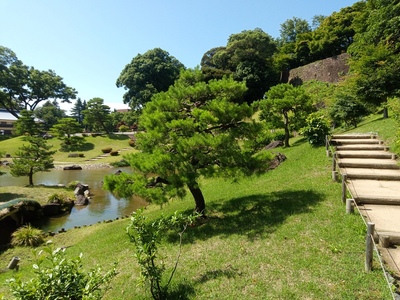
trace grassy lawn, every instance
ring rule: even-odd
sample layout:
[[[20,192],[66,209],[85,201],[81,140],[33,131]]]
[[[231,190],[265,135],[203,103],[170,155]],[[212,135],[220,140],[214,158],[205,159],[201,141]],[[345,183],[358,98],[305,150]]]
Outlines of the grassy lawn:
[[[128,143],[129,137],[126,135],[109,134],[111,135],[97,136],[95,137],[91,136],[85,137],[85,141],[82,147],[73,151],[73,153],[83,153],[85,157],[68,157],[69,152],[61,151],[60,142],[57,138],[49,139],[47,144],[52,145],[53,150],[58,150],[53,157],[56,164],[60,163],[75,164],[94,163],[87,160],[103,155],[101,149],[111,147],[115,151],[120,151],[120,156],[108,156],[101,159],[101,163],[108,163],[121,160],[123,154],[135,151]],[[0,141],[0,153],[4,152],[13,156],[24,143],[20,136],[2,141]]]
[[[357,215],[347,215],[341,200],[341,185],[331,181],[331,159],[326,156],[324,148],[312,148],[303,139],[291,139],[292,147],[275,149],[287,156],[287,160],[276,169],[258,177],[244,178],[236,183],[221,179],[203,180],[200,184],[206,200],[208,219],[194,227],[188,228],[184,235],[181,260],[172,283],[172,289],[183,299],[392,299],[376,257],[373,271],[369,273],[364,272],[364,260],[365,228],[363,220]],[[134,257],[133,247],[124,231],[130,220],[125,219],[108,223],[97,224],[84,228],[74,229],[51,238],[56,247],[67,247],[67,255],[76,256],[83,252],[84,268],[89,269],[98,264],[107,270],[117,260],[119,274],[112,280],[112,289],[106,294],[105,299],[150,299],[149,293],[137,284],[139,269]],[[5,281],[15,273],[5,269],[13,255],[21,258],[19,275],[26,280],[32,276],[32,258],[31,249],[16,247],[0,254],[0,294],[10,295]],[[145,212],[149,219],[179,211],[190,213],[195,204],[189,195],[186,199],[173,201],[161,208],[153,205],[148,206]],[[163,242],[160,250],[167,267],[171,267],[178,251],[178,237],[168,236]],[[392,121],[383,120],[373,116],[358,128],[356,132],[369,132],[371,127],[380,129],[383,136],[384,128],[394,127]]]

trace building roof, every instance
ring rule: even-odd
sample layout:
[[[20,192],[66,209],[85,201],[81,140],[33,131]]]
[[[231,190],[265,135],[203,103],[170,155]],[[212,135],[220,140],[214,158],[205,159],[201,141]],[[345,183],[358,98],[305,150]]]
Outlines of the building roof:
[[[11,121],[15,121],[18,119],[6,110],[4,109],[0,109],[0,120]]]

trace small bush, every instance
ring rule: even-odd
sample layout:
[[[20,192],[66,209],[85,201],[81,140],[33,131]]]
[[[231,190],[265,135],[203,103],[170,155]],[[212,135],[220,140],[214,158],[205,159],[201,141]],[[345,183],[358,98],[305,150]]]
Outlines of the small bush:
[[[112,165],[114,167],[128,167],[130,166],[129,162],[124,159],[121,160],[117,162],[113,162],[109,164]]]
[[[111,151],[110,154],[112,156],[118,156],[119,155],[119,151]]]
[[[73,190],[77,187],[75,186],[80,182],[78,181],[71,181],[69,184],[68,182],[67,189],[72,190]]]
[[[21,277],[14,277],[8,281],[9,286],[16,299],[88,299],[101,299],[106,291],[110,288],[109,284],[112,278],[116,276],[117,272],[115,266],[109,271],[103,274],[101,268],[97,267],[91,271],[87,272],[82,269],[82,255],[72,259],[66,256],[65,249],[58,248],[54,250],[47,246],[44,250],[39,252],[35,251],[35,263],[33,266],[35,276],[27,282],[22,282]],[[47,257],[42,255],[47,253]]]
[[[119,131],[120,132],[125,132],[129,131],[129,127],[125,125],[121,125],[121,127],[120,125],[118,129]]]
[[[18,228],[12,235],[12,239],[11,244],[14,246],[28,246],[35,247],[41,245],[44,241],[44,233],[40,230],[29,225]]]
[[[312,146],[321,146],[325,144],[325,137],[330,133],[330,129],[329,122],[323,114],[319,113],[314,113],[309,115],[306,121],[306,127],[302,129],[302,133],[308,141]]]
[[[110,153],[112,150],[112,148],[110,147],[106,148],[104,148],[100,150],[104,153]]]
[[[128,142],[131,147],[135,147],[136,143],[136,141],[132,139],[131,138]]]
[[[83,158],[85,155],[82,153],[70,153],[69,152],[68,157],[79,157]]]

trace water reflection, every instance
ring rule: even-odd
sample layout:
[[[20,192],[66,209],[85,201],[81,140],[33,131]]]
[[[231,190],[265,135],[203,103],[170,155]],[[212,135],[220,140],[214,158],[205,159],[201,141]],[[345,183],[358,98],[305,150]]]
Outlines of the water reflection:
[[[61,170],[53,170],[49,172],[38,173],[34,175],[34,181],[35,185],[43,184],[50,185],[62,184],[66,185],[71,182],[76,180],[88,185],[93,195],[88,206],[74,206],[70,214],[46,220],[41,224],[41,228],[46,231],[57,231],[62,228],[69,229],[75,226],[80,226],[93,224],[105,220],[115,219],[130,214],[137,209],[144,206],[146,204],[141,198],[135,197],[129,200],[117,197],[111,193],[102,189],[102,181],[105,175],[114,173],[119,169],[105,168],[100,168],[102,169],[65,171]],[[27,177],[21,177],[13,178],[8,172],[0,177],[0,186],[23,186],[27,184]],[[124,172],[130,172],[131,168],[119,168]]]

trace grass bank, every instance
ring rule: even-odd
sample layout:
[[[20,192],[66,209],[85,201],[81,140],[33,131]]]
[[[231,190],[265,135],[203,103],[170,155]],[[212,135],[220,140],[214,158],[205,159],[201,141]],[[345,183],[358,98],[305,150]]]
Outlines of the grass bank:
[[[303,139],[292,139],[292,147],[275,149],[287,156],[287,160],[276,169],[258,177],[245,178],[236,184],[222,179],[204,180],[200,184],[206,199],[208,221],[187,229],[183,240],[182,255],[172,286],[181,299],[392,299],[376,259],[373,272],[364,273],[364,261],[365,227],[362,219],[357,215],[346,215],[341,199],[341,185],[331,181],[331,159],[326,156],[324,148],[312,148]],[[51,239],[57,247],[67,247],[67,255],[76,256],[82,252],[84,267],[88,269],[100,263],[106,270],[117,260],[119,274],[112,281],[113,288],[106,294],[105,299],[148,299],[151,295],[137,284],[139,269],[134,257],[133,248],[124,231],[130,220],[124,219],[108,223],[97,224],[89,227],[70,230],[66,233],[56,235]],[[4,268],[14,255],[21,258],[19,275],[26,280],[32,276],[32,257],[30,249],[16,247],[0,254],[0,292],[8,296],[8,287],[3,283],[14,274]],[[149,205],[145,213],[149,218],[156,218],[162,214],[167,215],[177,210],[190,213],[194,205],[193,200],[189,197],[183,200],[175,200],[161,208]],[[160,251],[167,266],[171,266],[178,250],[177,238],[170,237],[163,242]],[[355,131],[369,133],[368,120]],[[378,128],[383,121],[378,119],[373,121]]]

